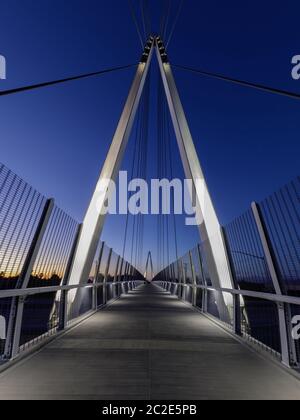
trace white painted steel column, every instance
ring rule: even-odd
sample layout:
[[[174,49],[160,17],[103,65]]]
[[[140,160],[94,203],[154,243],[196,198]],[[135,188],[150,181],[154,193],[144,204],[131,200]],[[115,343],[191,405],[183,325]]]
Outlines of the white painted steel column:
[[[76,253],[72,270],[70,275],[69,284],[73,285],[85,283],[89,276],[93,261],[106,217],[102,213],[105,207],[106,195],[107,189],[103,195],[102,189],[104,180],[110,180],[115,181],[123,158],[134,121],[136,113],[141,97],[148,72],[153,52],[153,42],[146,62],[140,62],[131,88],[110,148],[89,206],[84,220],[78,246]],[[73,301],[75,297],[73,294]]]
[[[215,288],[233,288],[233,279],[232,279],[222,236],[221,229],[210,195],[200,163],[194,143],[185,114],[175,82],[170,64],[166,59],[163,61],[162,55],[157,40],[156,51],[164,87],[174,128],[186,178],[193,180],[194,191],[190,191],[191,198],[195,191],[198,224],[201,240],[204,245],[207,264],[212,283]],[[229,321],[229,314],[226,304],[232,304],[232,298],[225,295],[219,294],[218,298],[218,302],[219,313],[225,316],[224,321]],[[228,312],[228,316],[224,315]]]

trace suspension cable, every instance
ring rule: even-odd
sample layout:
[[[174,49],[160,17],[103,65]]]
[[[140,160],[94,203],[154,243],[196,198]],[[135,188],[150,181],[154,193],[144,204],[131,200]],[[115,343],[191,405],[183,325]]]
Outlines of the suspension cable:
[[[170,122],[170,118],[168,118],[167,121],[167,126],[168,150],[169,158],[170,172],[172,181],[174,177],[173,162],[171,147],[171,133]],[[174,203],[173,206],[173,223],[174,237],[174,241],[176,260],[180,259],[179,258],[178,247],[178,237],[177,230]]]
[[[145,9],[146,24],[147,32],[147,36],[152,33],[151,22],[151,17],[149,5],[149,0],[144,0]]]
[[[148,78],[145,85],[139,108],[137,124],[134,157],[134,164],[132,170],[132,177],[143,179],[146,177],[147,171],[147,159],[148,137],[149,104],[150,92],[150,79]],[[137,267],[142,265],[143,253],[144,225],[144,215],[140,213],[132,217],[133,218],[131,242],[130,261],[133,266]],[[127,218],[125,230],[125,237],[127,237],[129,223]],[[124,242],[123,252],[125,253],[126,242]]]
[[[173,67],[186,71],[201,75],[202,76],[208,77],[228,82],[239,85],[274,94],[287,97],[294,99],[300,99],[300,94],[295,93],[287,91],[258,84],[241,80],[228,77],[220,74],[214,73],[179,65],[173,65]]]
[[[160,74],[158,74],[158,79],[157,102],[157,175],[159,180],[161,177],[161,151],[162,137],[161,128],[162,124],[161,122],[162,114],[161,105],[162,101],[161,80]],[[162,256],[161,243],[162,233],[161,218],[159,213],[157,216],[157,254],[158,270],[161,271],[162,267]],[[160,213],[160,208],[159,211]]]
[[[135,175],[138,171],[138,165],[139,167],[138,158],[139,154],[141,138],[139,134],[140,132],[141,118],[142,110],[140,105],[138,116],[137,125],[137,135],[136,139],[137,145],[135,153],[135,158],[134,160],[136,167],[133,172]],[[137,219],[134,215],[133,220],[132,229],[131,244],[131,248],[130,259],[131,265],[134,265],[134,247],[136,231],[136,221]]]
[[[128,3],[132,18],[137,31],[138,36],[142,47],[143,50],[144,48],[144,44],[142,35],[138,22],[134,8],[132,3],[131,0],[128,0]]]
[[[162,37],[164,32],[165,26],[165,24],[167,16],[168,10],[168,6],[166,2],[168,0],[166,0],[162,2],[162,7],[160,21],[160,33]]]
[[[168,172],[168,155],[169,157],[168,148],[168,140],[167,121],[168,123],[167,116],[167,102],[165,96],[164,97],[164,108],[163,112],[164,122],[164,140],[165,158],[164,163],[166,170],[166,174],[167,174],[166,178],[168,178],[169,173]],[[169,233],[169,219],[168,215],[165,216],[166,230],[166,250],[167,264],[169,267],[170,263],[170,254]],[[167,191],[166,194],[166,199],[168,198],[167,195]]]
[[[168,26],[170,18],[171,12],[172,0],[169,0],[169,2],[167,8],[167,12],[164,26],[162,34],[162,38],[164,39],[166,38]]]
[[[131,179],[133,179],[135,166],[136,160],[136,155],[138,139],[138,122],[136,125],[135,139],[133,155],[133,160],[131,174]],[[123,247],[122,258],[125,259],[125,255],[126,249],[127,239],[129,223],[129,212],[127,208],[127,210],[126,221],[124,234]]]
[[[166,48],[168,48],[169,45],[173,36],[178,22],[180,17],[184,2],[184,0],[181,0],[181,1],[178,8],[177,14],[174,21],[170,34],[168,40],[166,44]]]
[[[19,93],[33,90],[46,87],[51,86],[82,79],[87,78],[98,76],[104,74],[126,69],[138,66],[135,64],[128,65],[119,67],[111,68],[95,72],[84,74],[63,79],[55,80],[27,86],[1,91],[0,92],[0,96],[6,96]]]
[[[140,3],[141,14],[142,18],[142,23],[144,34],[144,38],[147,39],[147,32],[146,25],[145,8],[145,2],[142,0]]]

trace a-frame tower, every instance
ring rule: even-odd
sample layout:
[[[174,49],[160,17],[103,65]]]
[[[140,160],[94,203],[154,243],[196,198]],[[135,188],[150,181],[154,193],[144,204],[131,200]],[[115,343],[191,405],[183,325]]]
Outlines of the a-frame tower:
[[[229,263],[221,227],[214,208],[200,163],[176,85],[166,51],[163,42],[160,37],[150,37],[147,43],[136,73],[125,105],[102,170],[84,220],[70,275],[69,284],[73,285],[86,282],[89,276],[105,220],[104,210],[106,199],[108,180],[116,181],[129,138],[154,53],[156,54],[167,100],[185,173],[186,178],[193,181],[194,189],[191,194],[196,193],[197,219],[208,269],[212,283],[215,288],[232,288],[233,286]],[[219,308],[224,312],[224,307],[220,308],[225,304],[221,294]]]

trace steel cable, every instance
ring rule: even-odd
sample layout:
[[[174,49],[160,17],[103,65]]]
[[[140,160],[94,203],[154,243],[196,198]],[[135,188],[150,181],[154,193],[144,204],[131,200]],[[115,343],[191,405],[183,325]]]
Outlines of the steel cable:
[[[178,65],[172,65],[172,66],[179,69],[197,74],[199,75],[216,79],[251,88],[269,93],[275,94],[292,98],[293,99],[300,99],[300,94],[295,93],[287,91],[262,85],[233,78],[228,77],[221,74],[214,73],[192,68],[186,66]]]
[[[144,44],[142,35],[138,22],[134,8],[132,3],[131,0],[128,0],[128,3],[132,18],[137,31],[138,36],[142,47],[143,50],[144,48]]]
[[[166,44],[166,48],[168,48],[169,45],[173,36],[178,22],[180,17],[184,2],[184,0],[181,0],[180,4],[179,5],[177,13],[172,27]]]
[[[0,91],[0,96],[6,96],[19,93],[38,89],[51,86],[82,79],[87,78],[98,76],[104,74],[126,69],[138,66],[135,64],[128,65],[119,67],[111,68],[95,72],[80,75],[62,79],[52,81],[44,82],[37,84],[20,87],[7,90],[3,91]]]

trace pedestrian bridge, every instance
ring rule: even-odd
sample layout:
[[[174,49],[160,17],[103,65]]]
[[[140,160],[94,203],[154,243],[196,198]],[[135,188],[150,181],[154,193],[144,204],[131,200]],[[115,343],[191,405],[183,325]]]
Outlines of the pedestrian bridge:
[[[300,381],[274,362],[255,352],[235,338],[228,332],[192,307],[154,284],[140,286],[135,290],[126,294],[103,310],[98,312],[32,355],[26,358],[0,375],[0,399],[68,399],[127,400],[244,399],[300,399]]]
[[[163,37],[150,35],[143,47],[143,54],[136,65],[129,65],[13,89],[0,91],[0,98],[136,67],[133,81],[94,192],[82,223],[75,220],[56,205],[55,200],[41,194],[4,165],[0,163],[0,399],[193,400],[216,399],[300,399],[300,246],[300,180],[299,176],[263,201],[253,202],[248,210],[229,224],[222,226],[216,213],[175,81],[172,68],[228,82],[267,93],[299,100],[300,95],[170,63]],[[126,216],[124,232],[116,232],[117,249],[113,250],[101,240],[110,193],[107,182],[116,182],[129,140],[133,140],[131,178],[145,182],[147,178],[148,145],[157,140],[157,179],[174,179],[176,166],[172,157],[172,143],[177,143],[186,181],[190,181],[191,198],[195,194],[195,215],[201,242],[183,256],[179,256],[179,233],[176,221],[175,198],[167,217],[162,204],[153,212],[157,219],[157,228],[154,237],[144,232],[145,221],[140,200],[136,200],[136,208],[129,215],[127,187],[121,194]],[[152,64],[155,56],[158,64],[157,103],[157,134],[150,136],[150,111],[153,100],[150,81]],[[145,270],[145,246],[150,247]],[[157,252],[155,270],[152,259],[153,250]]]

